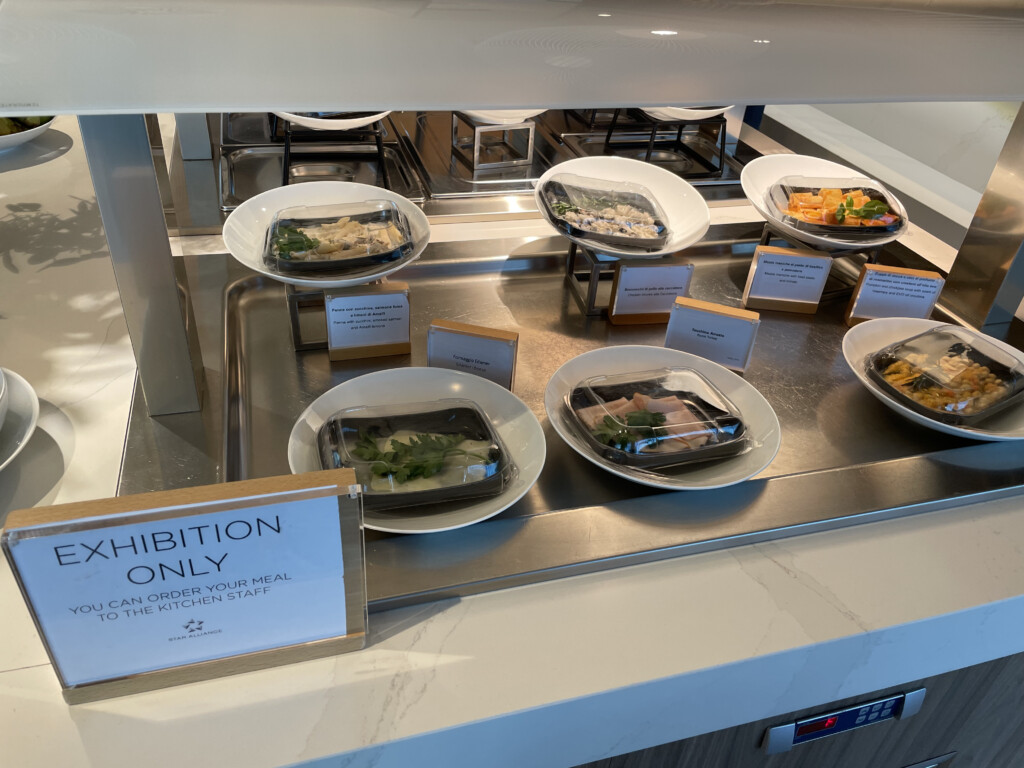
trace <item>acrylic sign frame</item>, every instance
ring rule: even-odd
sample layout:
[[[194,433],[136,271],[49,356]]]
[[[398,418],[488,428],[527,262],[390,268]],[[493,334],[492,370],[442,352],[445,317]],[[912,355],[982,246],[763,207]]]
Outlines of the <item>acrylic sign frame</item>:
[[[120,497],[11,512],[0,542],[60,682],[66,702],[77,704],[199,681],[358,650],[365,646],[367,615],[361,496],[352,469],[341,469]],[[54,655],[53,642],[58,638],[49,638],[29,594],[35,590],[23,580],[22,566],[30,565],[23,558],[19,564],[19,543],[29,539],[87,531],[126,531],[141,524],[166,520],[178,520],[229,511],[253,510],[271,504],[287,504],[288,514],[302,514],[303,505],[332,497],[337,499],[342,560],[323,572],[325,578],[343,578],[345,605],[344,634],[225,655],[214,658],[116,675],[78,684],[68,684],[61,673],[60,659]]]

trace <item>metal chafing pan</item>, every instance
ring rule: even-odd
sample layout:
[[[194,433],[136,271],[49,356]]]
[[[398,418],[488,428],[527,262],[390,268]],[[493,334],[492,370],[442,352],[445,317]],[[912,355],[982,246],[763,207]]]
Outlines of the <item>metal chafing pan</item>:
[[[1024,486],[1024,443],[983,443],[938,433],[896,417],[858,382],[841,354],[844,302],[825,303],[814,316],[764,312],[752,361],[743,376],[771,402],[782,427],[781,450],[762,474],[741,484],[711,491],[659,491],[612,475],[582,459],[563,443],[544,417],[543,395],[549,377],[563,362],[583,352],[607,345],[664,343],[664,326],[616,326],[581,314],[564,286],[565,242],[560,239],[518,238],[434,244],[401,274],[412,290],[412,356],[331,363],[324,351],[293,352],[284,286],[252,273],[222,254],[185,257],[211,394],[203,414],[150,420],[140,400],[133,411],[120,492],[287,473],[286,443],[295,419],[315,398],[334,385],[371,371],[426,363],[426,329],[437,316],[520,331],[516,394],[541,418],[547,439],[547,462],[536,485],[519,502],[490,520],[456,531],[416,537],[366,532],[367,580],[371,610],[379,610],[868,521],[913,514],[978,499],[1017,494]],[[696,268],[690,293],[696,298],[735,304],[741,295],[760,225],[713,226],[703,243],[687,251]],[[891,244],[881,257],[920,267],[899,244]]]

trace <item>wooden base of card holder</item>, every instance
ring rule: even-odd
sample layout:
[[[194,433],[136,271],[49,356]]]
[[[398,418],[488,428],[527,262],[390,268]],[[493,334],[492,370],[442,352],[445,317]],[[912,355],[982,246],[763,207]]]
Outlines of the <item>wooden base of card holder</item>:
[[[743,305],[745,309],[762,310],[768,310],[808,314],[813,314],[817,312],[818,307],[818,303],[785,300],[760,297],[749,297]]]
[[[376,345],[355,348],[329,349],[328,357],[332,361],[342,361],[387,356],[411,354],[411,342],[394,344]]]

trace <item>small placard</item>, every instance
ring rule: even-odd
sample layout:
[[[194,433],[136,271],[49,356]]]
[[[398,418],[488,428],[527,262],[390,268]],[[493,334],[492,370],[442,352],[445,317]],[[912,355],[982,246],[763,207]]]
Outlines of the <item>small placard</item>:
[[[734,370],[744,370],[748,364],[760,321],[758,313],[683,297],[675,299],[668,325],[665,346],[704,357]]]
[[[405,282],[387,282],[382,284],[346,289],[335,289],[325,293],[325,305],[329,356],[331,360],[343,360],[411,353],[409,287]]]
[[[489,328],[435,318],[428,330],[427,355],[429,366],[467,372],[489,380],[511,390],[515,371],[519,334],[515,332]]]
[[[929,318],[944,286],[944,277],[936,271],[917,270],[872,264],[864,264],[846,312],[846,323],[851,326],[864,320],[887,317]]]
[[[353,471],[344,469],[124,497],[12,512],[1,542],[70,703],[87,701],[353,650],[364,646],[366,606],[359,497]]]
[[[742,299],[744,307],[807,313],[816,313],[831,267],[832,257],[821,252],[799,250],[763,245],[759,245],[755,250]]]
[[[615,271],[609,308],[609,321],[613,324],[627,324],[666,323],[676,297],[688,294],[694,268],[692,264],[658,264],[619,262]]]

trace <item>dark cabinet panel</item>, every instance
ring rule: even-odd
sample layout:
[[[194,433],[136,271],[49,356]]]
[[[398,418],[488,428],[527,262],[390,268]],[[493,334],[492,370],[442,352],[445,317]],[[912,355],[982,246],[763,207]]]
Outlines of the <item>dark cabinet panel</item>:
[[[1018,768],[1024,764],[1024,653],[837,702],[823,702],[821,706],[586,764],[577,768],[905,768],[954,751],[957,755],[947,764],[953,768]],[[790,752],[768,756],[760,748],[766,728],[921,687],[928,688],[923,707],[916,716],[903,720],[891,720],[794,747]]]

